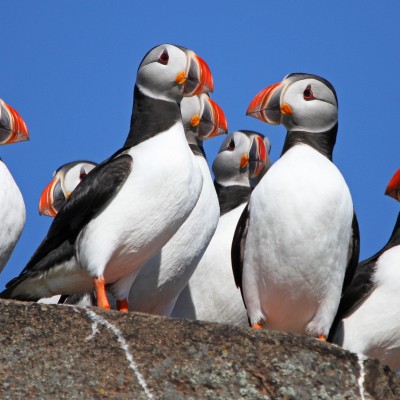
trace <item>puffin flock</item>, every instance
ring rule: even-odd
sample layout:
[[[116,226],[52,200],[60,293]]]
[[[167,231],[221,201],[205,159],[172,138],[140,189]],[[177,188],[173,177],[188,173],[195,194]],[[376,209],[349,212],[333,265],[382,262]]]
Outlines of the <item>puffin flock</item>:
[[[360,234],[350,190],[332,159],[338,128],[338,97],[332,84],[322,77],[304,73],[294,73],[260,91],[249,104],[246,114],[272,125],[284,125],[288,130],[280,158],[273,165],[269,157],[270,140],[257,132],[241,129],[226,136],[212,165],[213,182],[203,147],[203,141],[228,132],[227,122],[221,107],[208,96],[214,86],[211,72],[205,61],[188,48],[165,43],[153,48],[144,57],[137,71],[130,129],[123,147],[99,164],[85,160],[72,162],[59,167],[39,199],[39,213],[54,218],[46,236],[20,274],[8,282],[0,297],[20,300],[97,306],[106,309],[143,312],[186,319],[211,321],[302,334],[329,341],[353,352],[376,358],[394,370],[400,370],[400,247],[400,213],[387,244],[376,254],[359,263]],[[4,268],[22,232],[25,222],[25,206],[21,193],[4,163],[0,160],[0,271]],[[4,145],[30,139],[24,119],[10,106],[0,99],[0,143]],[[400,168],[390,180],[385,194],[400,202]]]

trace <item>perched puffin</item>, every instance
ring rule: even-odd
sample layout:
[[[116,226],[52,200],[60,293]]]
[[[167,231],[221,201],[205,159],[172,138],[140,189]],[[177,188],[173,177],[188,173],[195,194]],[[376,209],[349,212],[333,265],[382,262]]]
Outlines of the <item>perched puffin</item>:
[[[196,268],[208,245],[217,227],[219,216],[219,206],[217,197],[203,147],[203,141],[227,132],[227,121],[221,108],[205,94],[184,98],[181,103],[182,119],[188,144],[195,157],[203,176],[203,184],[200,196],[194,209],[186,220],[175,234],[162,249],[145,264],[134,281],[129,296],[129,310],[169,316],[179,294],[186,285]],[[113,292],[116,289],[111,286],[109,291]]]
[[[232,262],[236,284],[241,288],[251,325],[256,328],[265,328],[308,335],[325,340],[337,311],[343,285],[350,281],[358,262],[359,250],[358,226],[349,189],[343,177],[331,160],[338,128],[338,104],[335,90],[328,81],[315,75],[296,73],[286,76],[282,82],[267,87],[254,97],[246,113],[270,124],[283,124],[287,129],[287,135],[280,159],[273,164],[252,193],[250,200],[239,221],[232,245]]]
[[[26,216],[26,211],[24,201],[20,191],[4,162],[0,158],[0,257],[0,273],[9,259],[17,242],[19,239],[25,224]],[[4,145],[29,140],[29,135],[27,127],[24,121],[17,111],[0,99],[0,145]]]
[[[130,130],[125,146],[90,172],[71,194],[55,218],[47,235],[20,275],[9,282],[0,297],[24,300],[34,300],[59,294],[70,294],[89,291],[95,288],[98,305],[106,309],[110,308],[104,285],[118,282],[120,290],[117,300],[122,310],[126,308],[130,284],[124,285],[124,278],[139,269],[166,244],[187,218],[196,204],[202,188],[202,175],[197,162],[187,144],[181,118],[180,103],[182,97],[212,91],[213,87],[212,75],[206,63],[192,51],[182,47],[164,43],[151,49],[145,56],[138,68]]]
[[[39,203],[39,214],[54,217],[56,216],[59,210],[64,204],[66,200],[75,188],[90,171],[97,166],[97,163],[80,160],[64,164],[54,172],[52,181],[46,186],[41,195]]]
[[[218,198],[215,192],[203,147],[203,141],[227,132],[227,124],[225,116],[219,105],[209,98],[208,94],[200,94],[196,96],[183,98],[181,102],[182,120],[187,141],[198,162],[203,175],[203,185],[201,193],[196,205],[191,214],[175,234],[162,249],[161,252],[152,257],[142,268],[139,274],[132,275],[134,282],[129,294],[129,309],[137,311],[161,315],[169,315],[178,295],[191,276],[215,231],[219,216]],[[75,188],[82,178],[82,174],[86,175],[96,164],[89,162],[78,161],[61,166],[56,172],[54,178],[42,193],[40,204],[40,212],[48,215],[55,216],[69,195]],[[63,303],[86,305],[95,298],[88,295],[82,296],[73,295],[59,301]],[[116,288],[111,284],[106,289],[115,295]]]
[[[353,280],[343,293],[337,314],[328,339],[350,351],[363,354],[369,357],[376,358],[394,370],[400,370],[400,299],[399,295],[400,285],[400,214],[399,212],[391,237],[385,246],[377,253],[368,259],[361,262],[356,269]],[[385,194],[400,202],[400,168],[393,177],[387,187]]]
[[[269,157],[270,145],[269,139],[256,132],[243,130],[231,133],[222,144],[212,167],[215,178],[214,183],[218,197],[220,208],[220,217],[216,231],[206,251],[188,284],[179,296],[171,316],[179,318],[205,320],[215,322],[226,323],[244,326],[248,325],[247,315],[240,292],[235,285],[232,269],[230,250],[234,232],[239,218],[250,197],[251,191],[271,165]]]

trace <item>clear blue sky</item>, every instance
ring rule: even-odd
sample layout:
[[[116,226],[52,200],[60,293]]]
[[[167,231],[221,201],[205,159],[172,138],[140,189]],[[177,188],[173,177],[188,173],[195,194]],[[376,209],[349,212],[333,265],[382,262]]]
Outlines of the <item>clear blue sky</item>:
[[[351,190],[361,229],[361,257],[366,258],[379,249],[387,240],[394,224],[400,205],[383,194],[391,175],[400,167],[400,134],[397,122],[400,86],[399,74],[400,70],[400,3],[396,0],[389,0],[380,5],[375,1],[330,2],[289,0],[284,2],[262,0],[252,1],[130,1],[126,0],[46,1],[4,1],[1,6],[1,22],[0,97],[19,111],[27,123],[31,137],[30,142],[0,147],[0,155],[14,176],[23,194],[27,209],[26,227],[10,261],[0,276],[0,287],[20,272],[47,232],[52,219],[38,216],[38,204],[40,193],[51,178],[53,171],[61,164],[78,159],[102,161],[123,145],[129,128],[133,89],[137,67],[145,53],[155,45],[168,42],[182,45],[192,49],[207,61],[213,73],[215,85],[213,97],[225,111],[230,130],[253,129],[269,136],[272,143],[272,157],[274,161],[279,157],[285,134],[284,127],[270,126],[245,115],[246,108],[254,95],[266,86],[279,81],[290,72],[306,72],[320,75],[330,80],[337,90],[339,101],[339,132],[333,160],[342,172]],[[223,138],[217,138],[206,144],[206,151],[210,165]]]

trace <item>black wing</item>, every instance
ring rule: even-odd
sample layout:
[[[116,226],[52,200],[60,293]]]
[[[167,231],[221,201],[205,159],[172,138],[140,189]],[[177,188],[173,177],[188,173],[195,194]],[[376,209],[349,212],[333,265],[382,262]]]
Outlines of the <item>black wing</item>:
[[[127,154],[121,154],[104,162],[91,171],[72,193],[55,218],[49,229],[48,233],[20,275],[9,282],[6,287],[13,286],[28,275],[46,271],[53,266],[55,262],[59,263],[70,258],[74,253],[75,242],[79,233],[96,214],[103,209],[112,198],[119,190],[131,171],[133,161],[131,156]]]
[[[242,288],[242,284],[243,262],[245,245],[248,231],[249,223],[249,204],[247,204],[242,213],[237,225],[234,235],[231,250],[231,259],[233,272],[236,286],[240,288],[243,300],[244,301]]]
[[[355,213],[353,210],[352,230],[352,234],[350,239],[349,248],[348,262],[345,274],[342,292],[348,287],[352,280],[354,276],[359,261],[360,247],[360,235],[358,221]]]

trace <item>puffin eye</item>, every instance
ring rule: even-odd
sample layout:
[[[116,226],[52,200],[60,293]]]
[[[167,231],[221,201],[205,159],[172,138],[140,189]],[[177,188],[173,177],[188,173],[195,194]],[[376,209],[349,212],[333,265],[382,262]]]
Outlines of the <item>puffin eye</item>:
[[[227,148],[228,150],[233,151],[235,148],[235,143],[233,139],[234,138],[232,138],[229,143],[228,147]]]
[[[303,94],[304,99],[308,101],[311,100],[315,99],[313,92],[311,88],[311,85],[308,85],[304,91]]]
[[[165,48],[163,52],[160,56],[158,62],[164,65],[167,65],[169,60],[169,55],[167,50]]]

